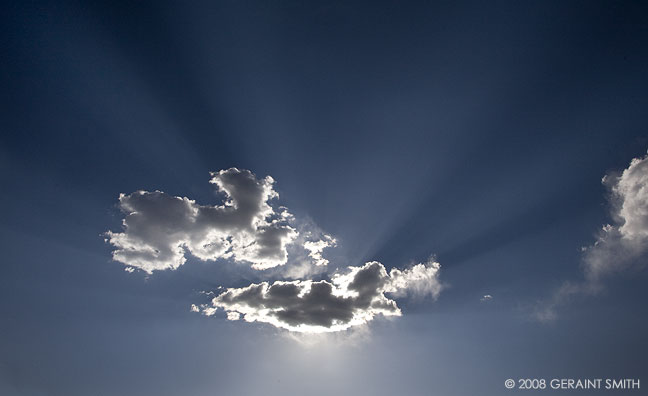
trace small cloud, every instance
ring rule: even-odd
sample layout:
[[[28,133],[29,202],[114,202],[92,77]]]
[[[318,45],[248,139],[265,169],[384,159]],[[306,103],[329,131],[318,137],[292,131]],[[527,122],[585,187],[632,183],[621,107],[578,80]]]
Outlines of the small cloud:
[[[240,319],[240,313],[236,312],[227,312],[227,320],[234,321],[236,321]]]
[[[312,258],[315,265],[318,266],[325,266],[330,262],[322,256],[322,252],[325,248],[332,247],[336,246],[336,240],[328,235],[324,235],[323,239],[316,241],[304,241],[303,247],[309,252],[308,256]]]
[[[410,296],[420,298],[430,296],[434,299],[438,298],[443,286],[438,278],[441,265],[432,259],[427,262],[417,264],[408,269],[402,270],[395,268],[390,271],[391,283],[391,290],[387,290],[397,297]]]
[[[130,273],[132,273],[136,270],[132,267],[126,267],[125,266],[124,271]]]
[[[488,302],[492,301],[493,297],[489,294],[485,294],[487,295],[483,295],[480,299],[481,302]]]

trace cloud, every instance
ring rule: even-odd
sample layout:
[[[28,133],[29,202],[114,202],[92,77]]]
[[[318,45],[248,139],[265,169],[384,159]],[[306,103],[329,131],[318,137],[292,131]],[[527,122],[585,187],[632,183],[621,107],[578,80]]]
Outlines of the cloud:
[[[308,241],[304,242],[303,247],[310,252],[309,253],[308,256],[312,258],[315,265],[320,266],[326,266],[329,262],[327,259],[323,258],[322,253],[325,248],[330,247],[336,246],[336,240],[328,235],[325,235],[324,238],[316,241]]]
[[[240,320],[240,313],[236,312],[227,312],[227,319],[231,321],[235,321]]]
[[[480,298],[481,303],[482,302],[488,302],[492,301],[493,297],[491,296],[493,295],[487,294]]]
[[[128,195],[120,194],[119,207],[126,214],[123,222],[124,232],[106,232],[107,241],[114,246],[113,259],[126,265],[138,268],[150,273],[156,270],[174,269],[185,263],[187,251],[200,260],[214,260],[225,258],[240,262],[248,262],[256,269],[265,269],[285,264],[287,260],[286,248],[296,237],[298,233],[290,224],[292,216],[283,206],[276,211],[268,202],[279,196],[273,188],[274,180],[269,176],[259,180],[251,171],[231,168],[211,173],[211,181],[226,198],[220,206],[201,205],[186,197],[176,197],[160,191],[138,191]]]
[[[269,323],[277,327],[303,333],[333,332],[364,324],[379,316],[401,316],[401,310],[392,298],[437,298],[443,287],[438,278],[441,265],[433,260],[403,269],[394,268],[388,272],[380,262],[370,262],[358,267],[349,267],[328,277],[338,266],[329,267],[330,261],[346,262],[346,258],[324,256],[324,250],[337,246],[336,239],[327,234],[308,218],[298,220],[284,207],[270,204],[278,197],[272,177],[258,178],[250,171],[232,168],[211,173],[211,181],[223,198],[220,205],[202,205],[189,198],[174,196],[161,191],[139,191],[119,196],[119,207],[124,214],[122,232],[106,231],[106,241],[113,246],[113,259],[125,265],[125,271],[131,273],[138,269],[150,274],[155,271],[176,269],[187,261],[189,254],[200,261],[224,260],[249,263],[252,268],[264,272],[252,274],[252,279],[272,279],[240,288],[221,289],[220,285],[216,292],[201,292],[213,297],[210,304],[191,305],[191,311],[211,316],[220,310],[225,311],[227,319]]]
[[[643,268],[646,262],[645,256],[648,251],[648,156],[632,159],[629,166],[620,173],[611,173],[602,178],[602,183],[608,188],[613,223],[604,225],[600,230],[594,244],[582,248],[582,260],[583,280],[576,282],[566,282],[557,289],[549,300],[538,305],[535,311],[535,317],[541,321],[551,321],[557,319],[556,309],[575,297],[596,294],[602,290],[605,279],[613,274]]]
[[[333,272],[337,267],[328,268],[331,259],[329,249],[337,246],[337,240],[323,231],[312,219],[306,217],[293,220],[293,224],[297,231],[297,236],[287,250],[288,251],[289,259],[286,265],[274,267],[264,272],[266,279],[300,279],[313,278],[318,275]],[[336,252],[333,256],[340,259],[339,252]]]
[[[390,271],[391,283],[393,295],[397,297],[411,296],[420,298],[430,296],[435,299],[438,297],[443,287],[438,278],[438,274],[440,270],[440,264],[433,260],[429,260],[426,264],[420,263],[408,269],[402,270],[395,268]]]
[[[364,324],[374,319],[377,315],[388,316],[401,316],[401,311],[395,301],[386,296],[385,292],[394,296],[415,295],[437,297],[442,287],[438,279],[438,275],[440,267],[438,263],[419,264],[407,270],[392,269],[388,274],[383,264],[374,261],[359,267],[349,267],[345,273],[333,275],[331,281],[323,280],[319,281],[307,280],[264,282],[241,288],[231,288],[212,299],[211,305],[201,306],[204,315],[213,315],[216,309],[224,309],[229,320],[242,318],[248,322],[259,321],[295,332],[329,332],[345,330],[351,327]]]
[[[643,265],[644,260],[636,260],[645,254],[648,249],[648,155],[641,158],[634,158],[628,167],[620,174],[608,174],[602,180],[603,184],[609,189],[612,209],[613,224],[608,224],[602,227],[596,242],[592,245],[583,249],[585,278],[590,282],[597,283],[607,275]]]

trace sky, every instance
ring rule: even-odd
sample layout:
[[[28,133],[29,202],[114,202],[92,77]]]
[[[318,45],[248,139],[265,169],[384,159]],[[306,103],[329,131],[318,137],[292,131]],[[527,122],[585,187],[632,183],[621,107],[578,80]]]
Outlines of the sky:
[[[202,2],[3,2],[0,18],[0,174],[2,214],[0,221],[0,395],[413,395],[440,396],[552,394],[641,395],[648,386],[648,267],[648,50],[648,6],[637,1],[434,2],[228,1]],[[641,379],[641,389],[550,390],[551,379]],[[523,379],[545,379],[547,390],[519,390]]]

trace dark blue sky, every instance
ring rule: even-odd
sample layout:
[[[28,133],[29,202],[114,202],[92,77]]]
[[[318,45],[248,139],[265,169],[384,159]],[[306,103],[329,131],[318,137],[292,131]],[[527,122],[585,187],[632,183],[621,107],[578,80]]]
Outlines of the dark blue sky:
[[[581,278],[581,247],[593,244],[598,228],[612,221],[602,177],[611,171],[621,171],[648,150],[648,7],[640,2],[301,2],[149,2],[96,4],[24,1],[3,3],[1,18],[0,181],[2,185],[0,308],[0,393],[10,395],[212,395],[216,394],[501,395],[505,378],[640,378],[648,383],[647,271],[620,274],[607,281],[605,292],[566,304],[555,323],[542,324],[529,318],[527,307],[547,298],[562,282]],[[155,272],[151,277],[123,272],[101,234],[121,227],[117,195],[142,189],[189,197],[203,204],[217,204],[208,173],[232,166],[274,177],[281,203],[337,238],[340,267],[377,259],[390,268],[437,257],[447,287],[437,301],[411,301],[400,304],[404,315],[393,321],[377,320],[369,324],[370,334],[304,346],[270,326],[208,318],[188,312],[200,290],[245,285],[250,281],[229,268],[214,271],[214,263],[191,262],[176,271]],[[479,302],[485,293],[494,296],[490,303]]]

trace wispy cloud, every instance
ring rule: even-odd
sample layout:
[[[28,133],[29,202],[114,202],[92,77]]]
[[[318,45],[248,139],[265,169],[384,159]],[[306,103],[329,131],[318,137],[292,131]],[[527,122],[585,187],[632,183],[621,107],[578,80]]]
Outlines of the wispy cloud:
[[[582,248],[582,263],[583,277],[580,281],[563,283],[552,295],[550,299],[537,305],[533,315],[540,321],[554,321],[557,316],[557,309],[571,299],[581,296],[597,294],[603,289],[605,279],[616,273],[643,268],[645,264],[645,255],[648,250],[648,156],[632,159],[628,167],[619,173],[611,173],[602,178],[602,183],[608,188],[612,222],[601,227],[595,242],[591,245]]]

